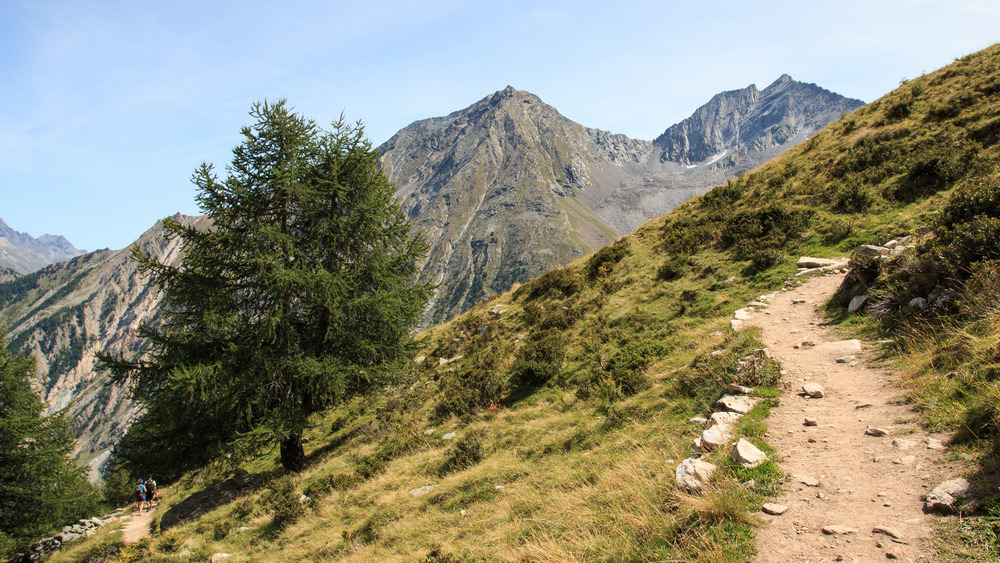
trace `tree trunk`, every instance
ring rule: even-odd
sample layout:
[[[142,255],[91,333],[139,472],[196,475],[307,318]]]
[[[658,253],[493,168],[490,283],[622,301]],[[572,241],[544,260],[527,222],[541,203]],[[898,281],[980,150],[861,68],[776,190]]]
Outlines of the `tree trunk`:
[[[282,465],[286,470],[297,473],[302,471],[305,467],[306,460],[303,448],[303,444],[301,435],[295,435],[282,440],[280,444],[280,457]]]

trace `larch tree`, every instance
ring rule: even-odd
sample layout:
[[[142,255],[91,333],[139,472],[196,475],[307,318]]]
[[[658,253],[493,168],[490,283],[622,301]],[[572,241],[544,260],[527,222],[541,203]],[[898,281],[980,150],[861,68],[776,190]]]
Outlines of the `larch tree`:
[[[65,410],[46,416],[45,405],[29,383],[35,372],[35,360],[29,356],[11,354],[6,347],[6,333],[0,328],[0,558],[5,559],[13,549],[39,539],[43,533],[96,511],[99,498],[96,490],[87,483],[84,470],[71,456],[75,444]]]
[[[165,296],[160,325],[140,328],[150,347],[139,360],[102,356],[115,381],[127,383],[145,408],[122,442],[116,455],[135,471],[178,469],[202,464],[224,453],[254,451],[279,443],[282,466],[291,471],[302,471],[305,461],[301,438],[310,416],[370,387],[410,351],[411,333],[430,295],[430,286],[416,283],[417,262],[429,249],[394,200],[394,187],[378,165],[378,154],[365,137],[361,124],[347,124],[342,115],[329,132],[293,112],[284,101],[255,103],[250,113],[255,123],[242,129],[243,142],[234,149],[226,178],[220,180],[210,164],[202,164],[193,175],[199,205],[211,221],[210,229],[197,229],[166,218],[167,235],[181,238],[183,255],[180,265],[162,264],[133,247],[140,269]]]

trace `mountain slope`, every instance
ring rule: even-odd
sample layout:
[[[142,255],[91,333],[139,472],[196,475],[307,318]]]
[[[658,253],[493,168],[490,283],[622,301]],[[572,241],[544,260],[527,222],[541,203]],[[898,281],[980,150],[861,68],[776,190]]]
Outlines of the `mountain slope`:
[[[687,120],[670,128],[653,143],[584,127],[567,119],[532,94],[508,87],[448,116],[419,121],[405,128],[380,147],[383,165],[397,186],[400,203],[433,246],[423,270],[424,279],[441,284],[427,315],[427,322],[441,321],[469,308],[472,304],[600,247],[695,195],[781,152],[835,118],[861,105],[860,101],[847,99],[809,84],[797,83],[786,75],[760,93],[754,85],[743,90],[719,94]]]
[[[134,330],[143,323],[155,322],[160,305],[159,294],[147,288],[137,271],[129,249],[115,251],[104,250],[86,254],[17,278],[13,282],[0,285],[0,317],[9,328],[9,349],[32,354],[36,359],[39,376],[37,386],[50,411],[69,407],[73,428],[79,435],[76,454],[80,460],[91,465],[93,480],[116,442],[124,433],[135,410],[125,391],[118,387],[108,386],[106,376],[96,369],[94,353],[128,353],[142,350]],[[179,241],[165,239],[162,227],[158,223],[136,241],[146,252],[160,260],[172,260],[177,257]],[[184,218],[185,222],[198,224],[200,218]]]
[[[15,231],[0,218],[0,268],[8,268],[22,274],[33,272],[47,265],[67,260],[73,257],[86,253],[86,251],[75,248],[68,240],[61,236],[45,234],[36,239],[27,234]]]
[[[781,157],[648,223],[613,245],[551,272],[420,335],[421,355],[375,395],[357,399],[317,419],[309,437],[310,467],[301,475],[276,476],[276,454],[246,466],[270,477],[258,490],[169,529],[151,543],[155,555],[181,551],[237,553],[250,560],[645,560],[747,560],[753,556],[754,517],[762,501],[781,487],[782,475],[771,462],[747,470],[716,450],[705,457],[719,467],[708,495],[693,498],[675,487],[672,473],[702,429],[688,418],[707,415],[728,382],[756,385],[762,402],[736,430],[768,453],[766,414],[780,372],[752,352],[761,345],[751,334],[727,330],[733,312],[763,293],[780,290],[795,273],[799,254],[830,256],[851,253],[864,243],[883,244],[935,228],[989,252],[970,256],[976,268],[997,267],[998,237],[975,238],[976,233],[997,233],[995,198],[1000,198],[1000,82],[998,45],[912,82],[830,126]],[[934,384],[917,389],[925,396],[936,393],[925,407],[930,424],[951,424],[985,436],[986,462],[977,473],[987,514],[996,514],[996,452],[990,449],[997,430],[996,324],[998,300],[971,300],[983,287],[958,287],[956,304],[981,317],[952,344],[922,353]],[[949,525],[969,532],[952,546],[964,560],[987,560],[995,555],[994,517],[968,515]],[[924,282],[913,255],[934,257],[936,237],[884,260],[855,259],[855,272],[885,262]],[[944,298],[942,308],[885,310],[931,328],[957,322]],[[210,480],[229,476],[209,470],[186,478],[168,493],[161,507],[168,510]],[[888,353],[911,359],[903,329],[877,335],[897,340]],[[873,286],[873,300],[881,307],[895,303],[883,288]],[[967,220],[950,212],[978,206],[988,210]],[[912,280],[892,277],[897,292]],[[995,274],[985,288],[998,296]]]

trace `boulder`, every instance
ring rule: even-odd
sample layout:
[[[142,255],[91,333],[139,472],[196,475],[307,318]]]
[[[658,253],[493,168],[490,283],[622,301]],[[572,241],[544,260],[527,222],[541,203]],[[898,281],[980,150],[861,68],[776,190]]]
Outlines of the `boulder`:
[[[717,425],[721,424],[732,425],[739,421],[742,416],[740,413],[728,411],[721,411],[715,412],[711,415],[711,421],[712,425]]]
[[[933,489],[926,497],[924,507],[924,511],[929,513],[948,514],[956,513],[958,509],[956,505],[959,499],[969,493],[970,485],[968,481],[962,478],[957,478],[942,483]]]
[[[763,512],[770,515],[780,515],[784,513],[788,510],[788,506],[780,504],[772,503],[765,503],[762,507]]]
[[[735,395],[748,395],[753,392],[753,388],[748,387],[740,385],[734,383],[730,383],[726,390],[728,394]]]
[[[740,395],[740,396],[726,394],[713,405],[714,410],[733,412],[744,415],[750,412],[755,404],[754,400],[748,397]]]
[[[731,439],[733,433],[732,426],[728,424],[718,424],[703,431],[701,438],[701,445],[704,450],[711,451],[720,447],[727,445]]]
[[[886,255],[891,251],[884,246],[868,245],[863,245],[854,253],[855,257],[870,257]]]
[[[689,458],[681,462],[676,469],[676,483],[679,488],[691,494],[704,494],[717,467],[712,464],[699,459]]]
[[[809,382],[811,383],[806,383],[801,386],[802,392],[811,398],[822,398],[825,396],[825,392],[822,386],[817,383],[813,383]]]
[[[755,467],[767,460],[767,456],[760,450],[750,442],[741,438],[737,442],[733,447],[730,456],[734,463],[738,463],[747,468]]]
[[[433,484],[417,488],[410,491],[411,496],[416,497],[420,497],[428,495],[432,491],[438,486]]]
[[[867,299],[868,295],[866,292],[865,294],[859,295],[851,299],[848,306],[848,312],[852,314],[855,313],[861,309]]]

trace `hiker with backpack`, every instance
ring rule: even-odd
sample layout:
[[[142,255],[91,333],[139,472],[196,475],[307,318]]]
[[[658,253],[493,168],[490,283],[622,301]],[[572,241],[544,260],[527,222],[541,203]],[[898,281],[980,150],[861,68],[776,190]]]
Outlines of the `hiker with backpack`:
[[[151,509],[153,507],[153,503],[157,496],[157,486],[151,475],[148,475],[146,480],[144,483],[146,491],[146,495],[147,509]]]
[[[134,489],[135,496],[137,504],[137,508],[138,512],[142,513],[146,500],[146,496],[147,490],[144,481],[140,478],[137,484]]]

